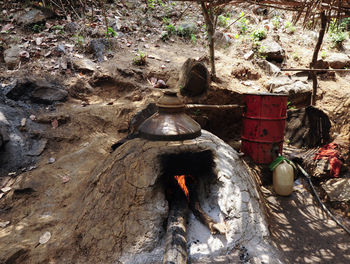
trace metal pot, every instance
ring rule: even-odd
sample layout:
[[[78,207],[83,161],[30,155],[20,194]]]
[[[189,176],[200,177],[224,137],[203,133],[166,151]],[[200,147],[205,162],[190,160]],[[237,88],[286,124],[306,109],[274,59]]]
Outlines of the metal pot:
[[[177,96],[176,92],[170,90],[166,90],[163,95],[158,101],[156,105],[158,106],[158,111],[142,123],[139,128],[139,133],[140,137],[151,140],[160,140],[165,141],[193,139],[201,135],[201,129],[200,125],[185,113],[185,106]]]

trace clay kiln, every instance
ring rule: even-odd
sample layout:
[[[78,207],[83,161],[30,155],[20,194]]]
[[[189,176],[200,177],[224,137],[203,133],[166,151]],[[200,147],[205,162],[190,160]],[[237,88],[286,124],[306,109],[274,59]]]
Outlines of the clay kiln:
[[[196,185],[198,200],[203,210],[216,222],[225,222],[227,227],[226,235],[212,234],[209,229],[198,220],[190,210],[188,215],[186,233],[182,234],[186,239],[183,243],[190,263],[228,263],[238,263],[243,253],[245,260],[255,259],[270,263],[280,263],[266,238],[269,234],[263,211],[260,204],[256,184],[235,150],[209,132],[202,130],[201,135],[184,140],[151,140],[143,138],[136,138],[126,142],[115,151],[92,173],[90,186],[84,194],[81,217],[76,228],[77,246],[86,252],[86,260],[82,256],[78,260],[99,263],[118,263],[147,264],[162,263],[167,243],[166,231],[169,216],[168,185],[174,174],[193,174],[198,181]],[[104,254],[97,254],[102,248]]]

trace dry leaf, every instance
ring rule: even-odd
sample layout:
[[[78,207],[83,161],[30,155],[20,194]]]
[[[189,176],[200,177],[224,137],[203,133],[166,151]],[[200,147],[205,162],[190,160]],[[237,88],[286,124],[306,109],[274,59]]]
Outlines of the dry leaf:
[[[13,188],[9,187],[5,187],[0,190],[4,193],[5,193],[11,190]]]
[[[58,127],[58,123],[57,119],[53,119],[55,120],[52,120],[51,124],[53,129],[56,129]]]
[[[10,23],[5,25],[4,25],[1,30],[1,33],[6,33],[10,30],[14,28],[14,25]]]
[[[0,227],[3,228],[4,228],[10,224],[10,221],[3,221],[5,222],[0,222]]]
[[[65,175],[62,177],[62,183],[66,183],[70,180],[69,176]]]
[[[23,128],[26,124],[26,118],[22,118],[21,121],[21,125]]]

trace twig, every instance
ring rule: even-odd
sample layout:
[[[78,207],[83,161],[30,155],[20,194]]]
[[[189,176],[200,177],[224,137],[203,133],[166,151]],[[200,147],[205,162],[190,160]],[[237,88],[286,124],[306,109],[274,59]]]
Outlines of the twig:
[[[176,24],[182,17],[185,13],[192,5],[193,4],[191,4],[187,5],[187,6],[182,12],[177,19],[177,20],[174,21],[174,25],[176,25]]]

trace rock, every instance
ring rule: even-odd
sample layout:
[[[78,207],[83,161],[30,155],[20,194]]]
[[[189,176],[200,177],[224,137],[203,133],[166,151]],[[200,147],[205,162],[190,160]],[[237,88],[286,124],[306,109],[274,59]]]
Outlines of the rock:
[[[348,55],[341,53],[333,53],[328,56],[326,61],[327,61],[330,67],[334,69],[342,69],[350,66],[350,59]]]
[[[215,45],[226,48],[234,42],[234,37],[230,34],[219,31],[216,31],[214,35]]]
[[[326,182],[322,185],[322,187],[325,191],[329,197],[331,202],[349,202],[350,200],[350,178],[337,178],[335,179],[331,179]]]
[[[189,58],[183,65],[180,71],[179,76],[178,87],[180,87],[180,91],[182,95],[195,96],[201,95],[209,88],[210,78],[209,72],[203,63],[199,62],[196,60]]]
[[[312,88],[310,84],[302,82],[303,81],[296,81],[290,84],[282,85],[271,90],[275,93],[294,94],[303,93],[308,93],[312,91]]]
[[[44,150],[47,144],[47,139],[43,139],[39,140],[34,140],[30,143],[30,147],[29,151],[26,152],[26,155],[31,156],[40,156]]]
[[[274,64],[269,62],[266,60],[257,60],[256,63],[265,71],[269,74],[272,75],[278,75],[281,71],[279,67]]]
[[[248,52],[243,56],[245,60],[249,60],[253,58],[254,54],[254,50],[253,52],[252,50]]]
[[[74,67],[82,72],[87,73],[92,73],[96,71],[97,70],[96,65],[96,64],[89,59],[87,58],[76,58],[78,59],[73,59],[72,62]]]
[[[196,33],[198,30],[197,25],[195,23],[191,23],[191,22],[189,23],[183,23],[179,25],[178,30],[178,34],[185,36],[190,36],[192,34]]]
[[[280,63],[284,61],[285,57],[285,52],[283,48],[275,41],[270,39],[266,39],[262,41],[261,42],[261,47],[260,45],[261,54],[262,56],[266,56],[266,60],[270,61],[274,61]]]
[[[12,70],[15,68],[16,68],[20,61],[20,54],[22,50],[19,46],[15,46],[13,47],[8,49],[4,51],[4,60],[6,65],[8,69]]]
[[[78,79],[70,85],[68,89],[68,92],[70,96],[75,98],[84,99],[86,95],[91,93],[94,89],[93,88],[88,82],[83,79]]]
[[[98,61],[99,62],[103,61],[104,59],[104,53],[106,49],[111,49],[115,47],[116,45],[115,39],[110,39],[108,40],[104,38],[101,38],[97,39],[92,39],[88,45],[88,50],[94,54]]]
[[[67,100],[68,92],[62,89],[60,89],[52,87],[38,87],[31,93],[31,98],[33,102],[47,104],[51,104],[58,101],[63,101]]]
[[[73,34],[77,31],[78,27],[78,24],[74,22],[70,22],[66,24],[65,23],[64,30],[67,32]]]
[[[60,54],[65,53],[65,46],[63,44],[59,44],[55,49],[56,52]]]
[[[5,95],[9,98],[16,101],[21,100],[30,100],[35,103],[51,104],[57,101],[65,101],[67,97],[68,93],[64,89],[64,87],[60,85],[53,82],[51,83],[46,80],[38,80],[34,79],[24,78],[25,79],[18,80],[13,84],[5,88]]]
[[[28,26],[41,23],[44,23],[46,19],[47,19],[51,16],[49,13],[45,13],[40,10],[36,9],[32,9],[24,14],[25,15],[20,16],[17,21],[18,23],[24,26]]]

